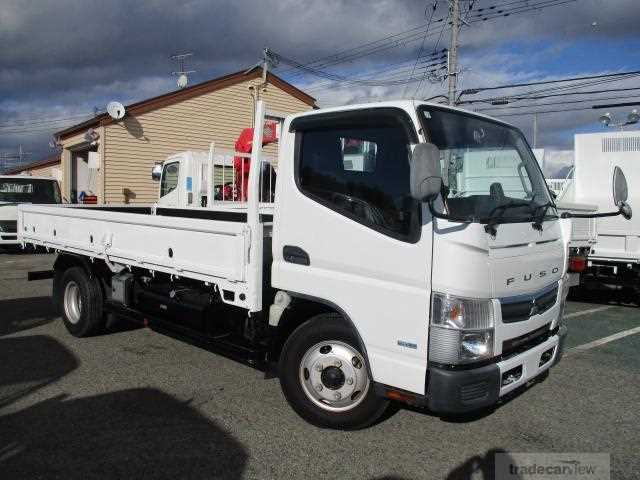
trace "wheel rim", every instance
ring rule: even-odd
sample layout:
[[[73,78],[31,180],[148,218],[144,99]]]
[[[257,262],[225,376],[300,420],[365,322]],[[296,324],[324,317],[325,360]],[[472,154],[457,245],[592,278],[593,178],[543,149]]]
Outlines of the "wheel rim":
[[[64,298],[64,308],[66,316],[69,322],[73,324],[77,324],[81,318],[82,306],[82,302],[79,285],[74,281],[70,281],[65,287]]]
[[[325,410],[336,412],[341,412],[353,409],[363,401],[368,391],[370,384],[369,378],[364,360],[361,354],[350,345],[340,341],[330,340],[332,341],[321,342],[308,349],[302,358],[300,365],[299,378],[305,394],[314,404]]]

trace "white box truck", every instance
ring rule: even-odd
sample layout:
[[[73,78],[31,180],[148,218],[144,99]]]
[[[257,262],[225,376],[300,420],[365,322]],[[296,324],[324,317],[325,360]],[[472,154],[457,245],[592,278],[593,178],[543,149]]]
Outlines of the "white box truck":
[[[367,427],[381,415],[390,400],[406,402],[444,414],[457,414],[490,407],[510,392],[548,371],[561,357],[565,328],[562,322],[568,254],[568,244],[541,171],[521,131],[506,123],[458,109],[414,101],[397,101],[315,110],[286,118],[280,139],[274,197],[261,195],[265,162],[259,147],[250,152],[247,200],[208,200],[206,207],[121,206],[79,207],[20,206],[19,215],[20,242],[52,248],[60,254],[55,262],[53,295],[67,329],[79,338],[104,330],[106,314],[121,315],[192,340],[224,354],[263,368],[275,367],[285,397],[298,414],[315,425],[346,429]],[[161,186],[188,181],[168,162],[159,173]],[[264,105],[258,101],[253,145],[261,145]],[[483,184],[467,190],[466,171],[484,177]],[[498,173],[492,158],[498,149],[505,160]],[[508,186],[500,184],[506,174]]]
[[[632,186],[636,185],[640,178],[640,131],[621,131],[584,134],[575,134],[575,151],[573,176],[567,180],[559,199],[563,202],[578,202],[592,204],[597,212],[606,212],[615,206],[611,196],[617,171],[622,170]],[[582,286],[597,288],[606,285],[611,287],[627,289],[636,301],[640,283],[640,220],[636,217],[629,222],[620,217],[605,217],[588,219],[598,224],[594,230],[597,232],[596,242],[587,249],[585,257],[585,269],[581,277]],[[632,206],[637,200],[638,193],[630,188],[628,203]]]

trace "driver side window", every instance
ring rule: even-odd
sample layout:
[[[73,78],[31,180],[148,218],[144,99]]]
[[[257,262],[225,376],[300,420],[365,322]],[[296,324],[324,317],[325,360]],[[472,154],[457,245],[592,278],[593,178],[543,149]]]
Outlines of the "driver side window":
[[[335,128],[320,128],[297,133],[301,136],[298,153],[298,180],[301,191],[318,202],[357,222],[400,240],[414,241],[419,234],[419,204],[410,196],[409,183],[409,162],[410,146],[406,129],[399,124],[392,124],[388,121],[376,125],[375,119],[369,118],[366,124]]]
[[[160,188],[160,197],[163,197],[176,189],[178,184],[179,170],[179,164],[180,163],[176,162],[165,165],[162,175],[161,183]]]

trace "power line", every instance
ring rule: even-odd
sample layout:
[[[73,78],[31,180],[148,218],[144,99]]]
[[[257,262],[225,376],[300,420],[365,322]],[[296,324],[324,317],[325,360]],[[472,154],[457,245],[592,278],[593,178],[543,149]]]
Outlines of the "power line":
[[[437,29],[436,24],[443,23],[440,38],[446,27],[452,24],[452,21],[447,22],[449,15],[432,21],[428,30],[422,25],[375,40],[346,50],[305,63],[297,62],[299,64],[281,73],[285,73],[298,70],[294,75],[301,75],[305,73],[312,73],[300,67],[319,69],[358,59],[405,45],[409,43],[434,35],[430,32],[432,26]],[[574,2],[578,0],[539,0],[532,4],[528,2],[524,5],[518,5],[519,2],[508,2],[513,6],[507,10],[492,10],[487,18],[472,20],[466,23],[472,23],[514,14],[523,13],[533,10],[541,10],[545,8]],[[470,2],[470,7],[475,2]]]
[[[621,88],[602,90],[591,90],[576,92],[567,92],[555,94],[532,96],[520,96],[506,97],[498,100],[503,100],[508,101],[509,105],[506,105],[504,108],[514,108],[520,105],[510,105],[512,102],[516,102],[522,100],[537,100],[558,97],[577,96],[581,95],[602,94],[617,92],[640,90],[640,87],[631,87],[627,88]],[[486,102],[491,102],[493,99],[487,99]]]
[[[90,116],[90,114],[81,114],[83,115],[78,115],[66,117],[52,118],[44,118],[39,120],[33,121],[27,121],[19,122],[21,121],[0,124],[0,129],[8,128],[21,127],[26,127],[34,125],[49,124],[55,124],[68,121]]]
[[[583,99],[571,100],[552,102],[548,102],[535,104],[519,105],[495,107],[491,107],[473,110],[479,112],[484,112],[504,110],[508,110],[524,108],[536,108],[546,106],[554,106],[568,104],[572,104],[589,102],[609,100],[629,99],[629,96],[616,96],[612,97],[597,98]],[[640,96],[640,94],[636,94],[635,96]]]
[[[407,30],[386,36],[380,39],[369,42],[314,61],[308,62],[302,65],[309,67],[322,68],[357,59],[404,45],[420,39],[426,34],[430,36],[428,31],[424,32],[421,29],[425,29],[424,24]],[[284,74],[297,69],[295,67],[280,73]],[[444,17],[433,21],[433,23],[443,22]]]
[[[367,86],[401,85],[413,81],[419,81],[419,78],[414,78],[402,80],[380,80],[370,79],[372,80],[350,78],[324,71],[318,68],[310,67],[276,53],[272,52],[273,57],[279,61],[318,77],[343,83],[348,83]],[[442,64],[445,62],[439,62]]]
[[[474,23],[481,22],[501,17],[507,17],[518,14],[525,13],[532,11],[539,11],[546,8],[577,2],[579,0],[543,0],[538,3],[518,6],[507,9],[494,10],[485,14],[481,13],[471,16],[469,23]]]
[[[558,92],[564,92],[565,95],[570,95],[577,92],[573,90],[589,87],[617,82],[631,79],[638,76],[634,74],[602,79],[591,80],[573,83],[568,85],[559,85],[536,90],[531,90],[521,95],[525,98],[541,94],[548,94]]]
[[[432,7],[431,15],[429,17],[421,45],[418,52],[413,68],[410,74],[409,73],[409,78],[413,76],[416,67],[419,61],[421,56],[424,49],[425,43],[430,26],[438,5],[438,1],[437,0],[433,2]],[[408,83],[404,88],[403,96],[405,96],[408,87]],[[425,9],[425,16],[426,14],[426,7]]]
[[[390,75],[394,76],[401,72],[407,74],[409,66],[408,64],[413,62],[413,60],[403,61],[387,65],[381,69],[377,69],[359,74],[354,75],[352,79],[367,78],[372,78],[382,73],[392,71]],[[304,90],[308,92],[314,92],[324,90],[335,87],[335,81],[328,81]],[[440,57],[436,57],[436,59],[421,66],[415,71],[418,71],[426,67],[440,65],[444,65],[444,61],[446,58],[446,53],[442,53]],[[398,68],[401,65],[406,65],[406,67]]]
[[[629,75],[636,75],[640,74],[640,70],[635,71],[621,72],[586,76],[561,79],[548,80],[544,81],[539,81],[524,83],[509,84],[497,86],[483,87],[478,87],[464,90],[461,94],[475,94],[483,91],[487,91],[511,88],[560,83],[570,81],[575,81],[613,77]],[[474,100],[461,102],[459,103],[478,103]]]
[[[499,118],[503,117],[520,116],[530,116],[536,114],[564,113],[567,112],[590,110],[593,108],[591,107],[580,107],[576,108],[572,108],[556,110],[551,110],[531,112],[518,112],[501,114],[498,116]]]

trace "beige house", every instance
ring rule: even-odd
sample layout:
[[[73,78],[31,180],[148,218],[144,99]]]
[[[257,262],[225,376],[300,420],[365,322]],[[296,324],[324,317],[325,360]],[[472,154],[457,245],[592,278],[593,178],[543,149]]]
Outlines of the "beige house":
[[[59,154],[33,163],[27,164],[6,172],[7,175],[29,175],[33,176],[54,178],[61,182],[62,177],[61,160]]]
[[[127,106],[123,120],[115,121],[105,113],[55,134],[62,147],[62,194],[74,202],[81,191],[98,196],[98,203],[152,203],[158,198],[158,184],[152,181],[150,173],[154,164],[163,161],[168,155],[185,150],[207,150],[212,141],[222,148],[231,149],[242,129],[252,126],[256,91],[262,80],[262,71],[258,67],[248,72],[238,72]],[[315,99],[274,75],[268,73],[266,89],[261,89],[260,98],[266,101],[268,110],[282,116],[315,108]],[[269,146],[271,153],[275,153],[276,146]]]

